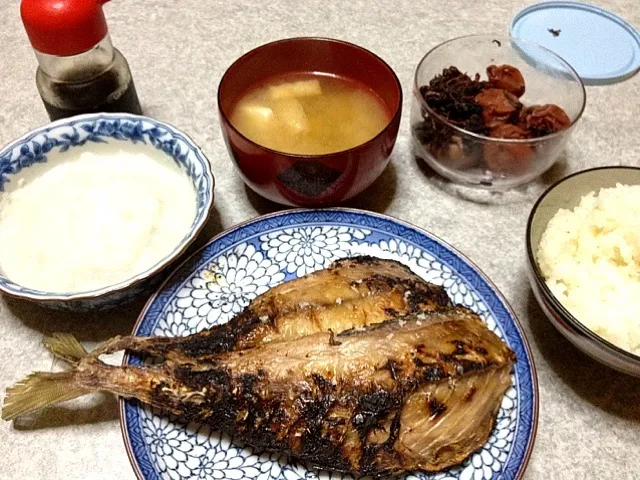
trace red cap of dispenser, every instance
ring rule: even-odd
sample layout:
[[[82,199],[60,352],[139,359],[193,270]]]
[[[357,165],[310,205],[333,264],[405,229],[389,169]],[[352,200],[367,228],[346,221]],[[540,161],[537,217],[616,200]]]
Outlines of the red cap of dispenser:
[[[108,34],[107,23],[101,6],[109,0],[21,0],[21,12],[22,20],[32,47],[42,53],[60,56],[66,56],[78,54],[89,50],[97,44]]]

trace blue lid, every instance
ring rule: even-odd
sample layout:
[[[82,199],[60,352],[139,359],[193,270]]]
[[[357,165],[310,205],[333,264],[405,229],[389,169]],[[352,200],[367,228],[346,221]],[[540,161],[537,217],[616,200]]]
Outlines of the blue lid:
[[[587,85],[608,84],[623,80],[631,76],[640,69],[640,35],[634,27],[619,17],[612,13],[597,7],[576,2],[550,1],[531,5],[517,14],[512,21],[510,30],[511,36],[534,42],[547,48],[557,54],[569,63]]]

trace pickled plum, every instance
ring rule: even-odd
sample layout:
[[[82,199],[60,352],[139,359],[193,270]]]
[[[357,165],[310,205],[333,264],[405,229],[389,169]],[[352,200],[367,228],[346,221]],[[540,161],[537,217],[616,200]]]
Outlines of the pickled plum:
[[[517,97],[521,97],[525,92],[525,84],[524,79],[520,71],[516,68],[509,65],[502,65],[500,66],[492,65],[487,68],[487,75],[490,83],[493,87],[503,89],[509,92]]]

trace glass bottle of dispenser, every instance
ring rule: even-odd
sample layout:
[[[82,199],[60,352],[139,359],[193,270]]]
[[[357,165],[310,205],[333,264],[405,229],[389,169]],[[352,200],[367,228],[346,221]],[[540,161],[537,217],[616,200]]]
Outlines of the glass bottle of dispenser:
[[[87,113],[102,112],[125,112],[138,114],[142,112],[129,66],[123,55],[112,45],[102,7],[107,0],[21,0],[21,12],[23,23],[39,64],[36,74],[37,88],[51,120]]]

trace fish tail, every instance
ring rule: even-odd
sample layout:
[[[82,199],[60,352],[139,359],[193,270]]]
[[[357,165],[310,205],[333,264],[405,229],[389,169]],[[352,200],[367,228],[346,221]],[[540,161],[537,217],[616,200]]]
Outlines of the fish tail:
[[[53,355],[64,360],[72,365],[72,370],[63,372],[37,372],[33,373],[20,382],[7,389],[0,416],[1,420],[8,420],[37,411],[51,405],[99,391],[110,392],[127,398],[134,397],[148,403],[154,404],[148,387],[158,380],[167,382],[166,376],[162,376],[162,372],[134,367],[117,367],[106,364],[99,359],[100,355],[128,349],[146,351],[144,342],[134,337],[115,337],[89,353],[71,334],[54,334],[43,342]]]
[[[28,414],[53,404],[72,399],[88,394],[90,390],[77,385],[77,372],[37,372],[33,373],[20,382],[7,389],[2,408],[1,419],[9,421],[21,415]]]
[[[45,346],[54,356],[74,365],[78,363],[83,358],[88,355],[87,351],[72,335],[65,333],[55,333],[50,337],[46,338],[43,342]]]

